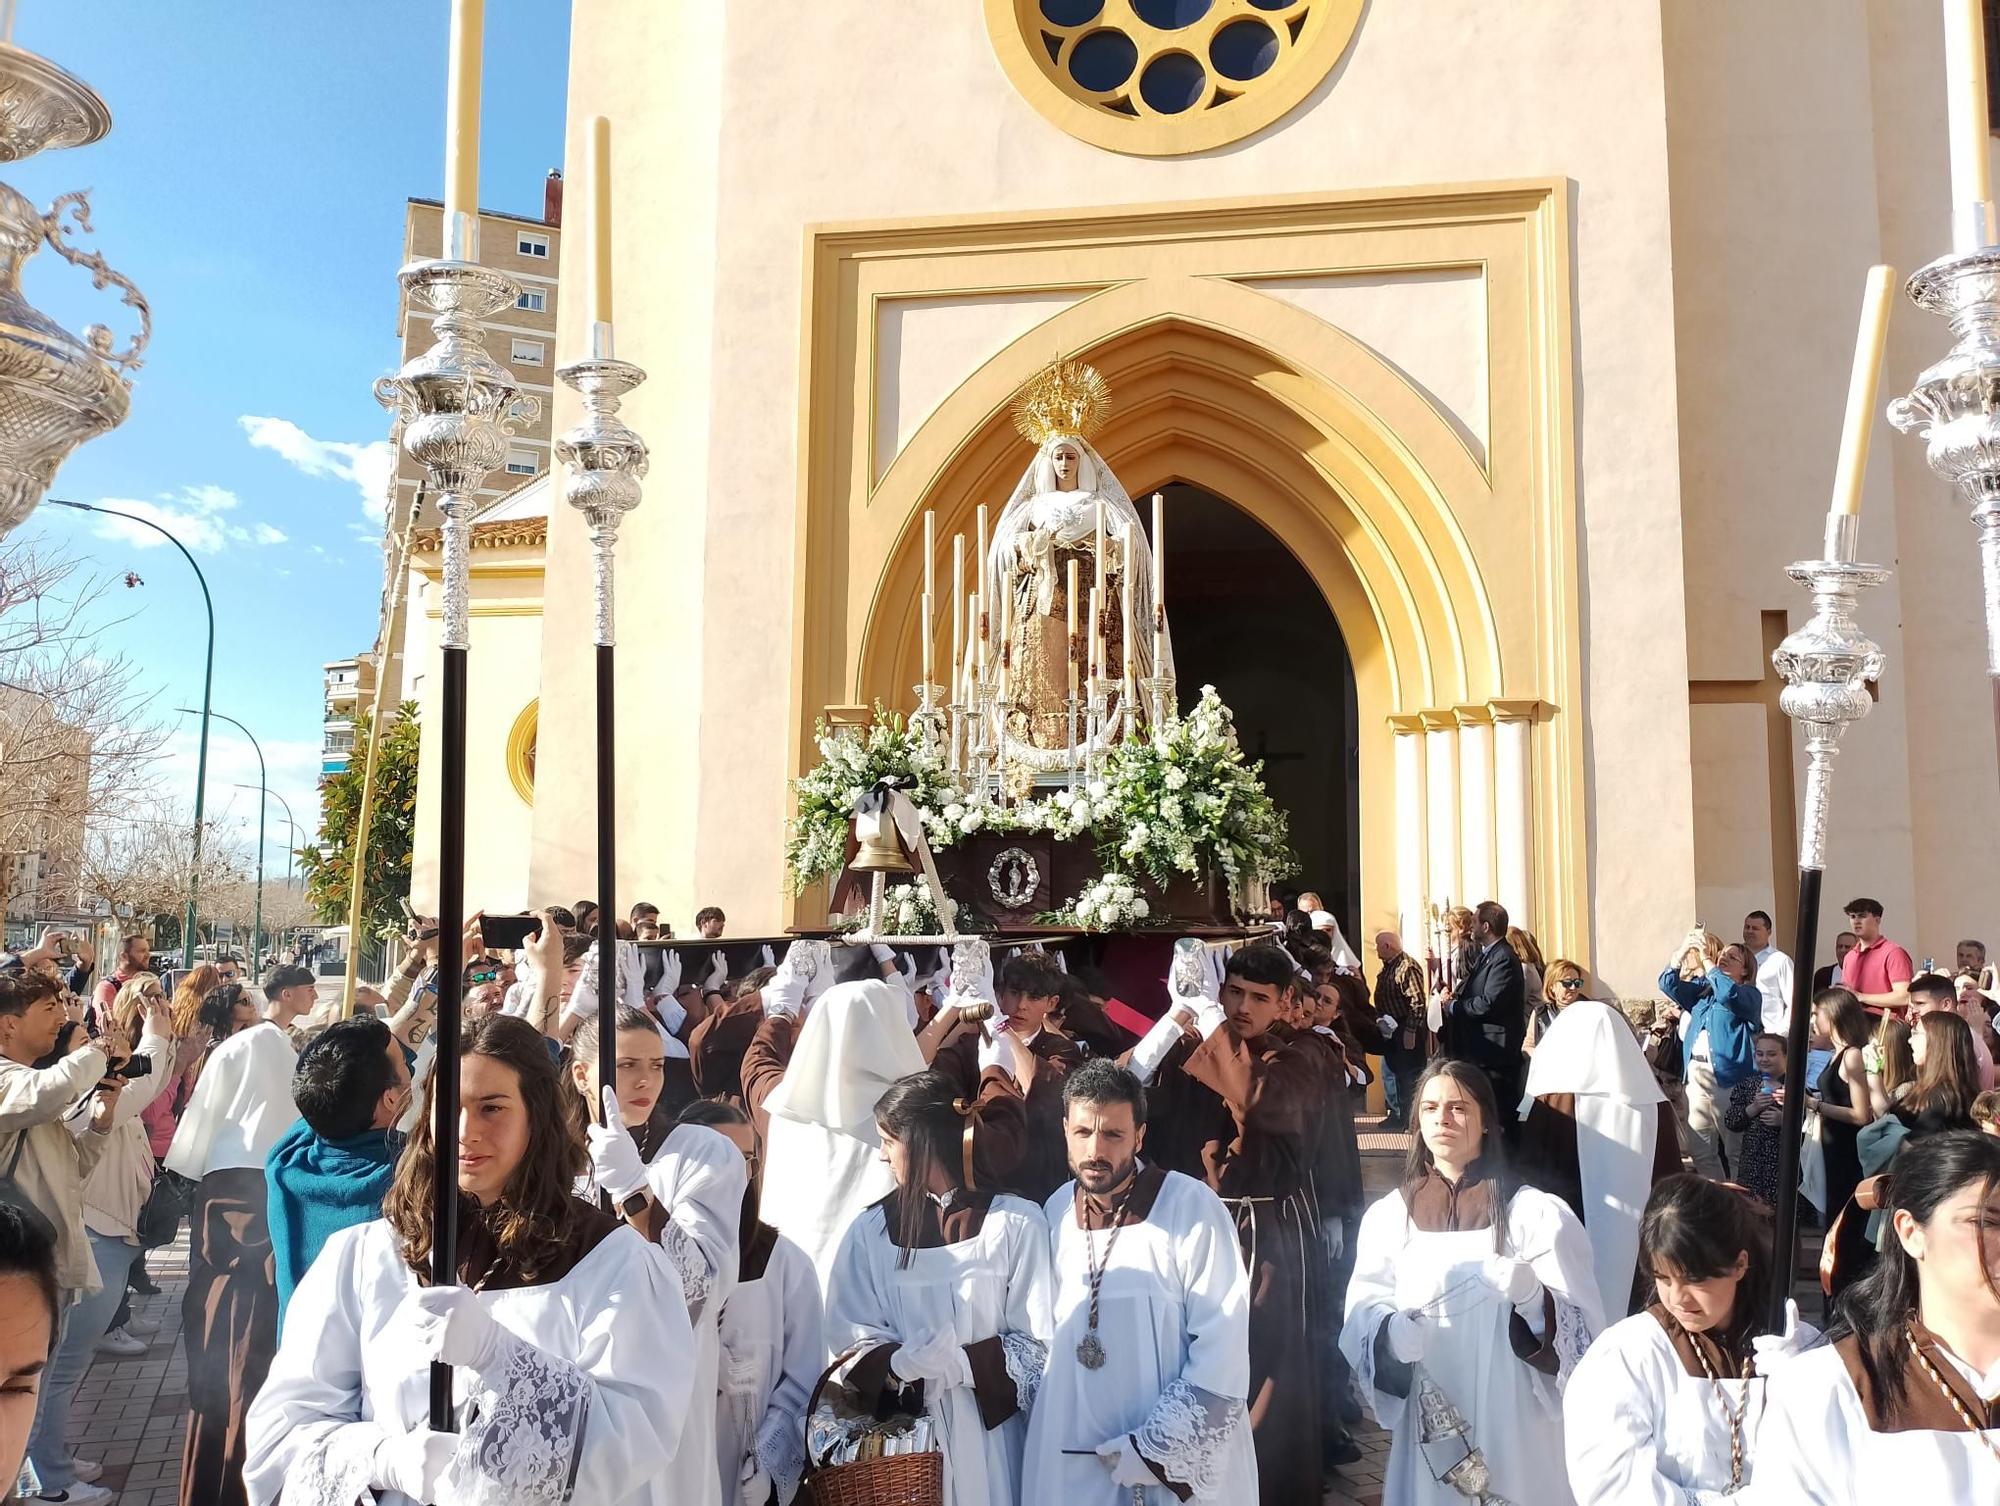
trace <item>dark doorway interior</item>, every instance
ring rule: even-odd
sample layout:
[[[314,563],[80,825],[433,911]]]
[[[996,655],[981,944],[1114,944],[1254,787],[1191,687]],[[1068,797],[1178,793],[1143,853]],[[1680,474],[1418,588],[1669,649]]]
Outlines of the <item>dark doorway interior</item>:
[[[1167,522],[1166,593],[1181,704],[1185,707],[1210,683],[1232,710],[1245,755],[1263,760],[1266,785],[1289,820],[1302,871],[1287,886],[1316,889],[1333,909],[1350,941],[1359,944],[1358,726],[1353,668],[1342,635],[1324,596],[1288,547],[1249,514],[1202,488],[1176,482],[1164,489]],[[1149,499],[1135,499],[1142,518],[1150,518]]]

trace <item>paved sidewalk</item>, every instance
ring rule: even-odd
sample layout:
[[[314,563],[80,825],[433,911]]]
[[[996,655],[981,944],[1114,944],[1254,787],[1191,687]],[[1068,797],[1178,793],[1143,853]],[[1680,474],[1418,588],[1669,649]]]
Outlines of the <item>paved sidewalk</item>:
[[[128,1359],[99,1354],[81,1385],[70,1418],[70,1442],[80,1455],[99,1461],[105,1468],[99,1483],[115,1492],[119,1506],[177,1506],[187,1400],[184,1349],[180,1341],[181,1303],[187,1277],[186,1229],[173,1245],[148,1254],[148,1272],[163,1291],[158,1296],[134,1299],[134,1313],[159,1321],[160,1332],[148,1340],[148,1353]]]

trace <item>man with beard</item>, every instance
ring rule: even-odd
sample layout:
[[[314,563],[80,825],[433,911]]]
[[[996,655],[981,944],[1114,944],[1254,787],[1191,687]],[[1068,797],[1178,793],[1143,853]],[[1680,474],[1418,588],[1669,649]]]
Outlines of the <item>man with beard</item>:
[[[1219,1001],[1182,999],[1133,1051],[1132,1068],[1152,1086],[1157,1130],[1154,1143],[1161,1165],[1201,1178],[1221,1197],[1234,1223],[1251,1283],[1249,1416],[1253,1431],[1261,1498],[1270,1506],[1317,1499],[1321,1493],[1320,1413],[1315,1345],[1320,1287],[1312,1272],[1322,1256],[1309,1185],[1319,1119],[1314,1106],[1326,1080],[1325,1058],[1279,1026],[1297,970],[1289,956],[1274,944],[1243,947],[1227,960]]]
[[[1056,1279],[1055,1336],[1032,1418],[1024,1462],[1023,1501],[1125,1506],[1136,1497],[1236,1503],[1256,1498],[1257,1463],[1247,1419],[1250,1295],[1229,1211],[1201,1181],[1141,1161],[1147,1114],[1145,1089],[1131,1072],[1099,1058],[1070,1073],[1062,1091],[1066,1155],[1076,1177],[1046,1201]]]

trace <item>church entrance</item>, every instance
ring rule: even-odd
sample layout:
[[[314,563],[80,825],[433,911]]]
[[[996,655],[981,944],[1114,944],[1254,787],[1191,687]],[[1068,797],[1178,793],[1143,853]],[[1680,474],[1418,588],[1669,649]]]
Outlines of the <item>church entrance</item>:
[[[1200,487],[1177,482],[1166,487],[1166,592],[1181,703],[1185,708],[1210,683],[1232,710],[1245,756],[1263,761],[1265,782],[1277,805],[1288,813],[1301,872],[1284,886],[1316,890],[1337,916],[1350,942],[1361,948],[1359,749],[1355,673],[1339,627],[1317,584],[1283,542],[1246,511]]]

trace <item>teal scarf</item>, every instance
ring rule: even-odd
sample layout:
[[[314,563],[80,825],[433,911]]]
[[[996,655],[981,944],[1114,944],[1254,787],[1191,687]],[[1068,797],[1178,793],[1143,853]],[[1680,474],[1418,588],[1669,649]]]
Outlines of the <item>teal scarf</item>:
[[[267,1155],[268,1216],[274,1254],[280,1325],[292,1291],[328,1240],[339,1230],[378,1219],[393,1176],[403,1137],[389,1130],[372,1130],[343,1142],[323,1139],[301,1118],[287,1130]]]

